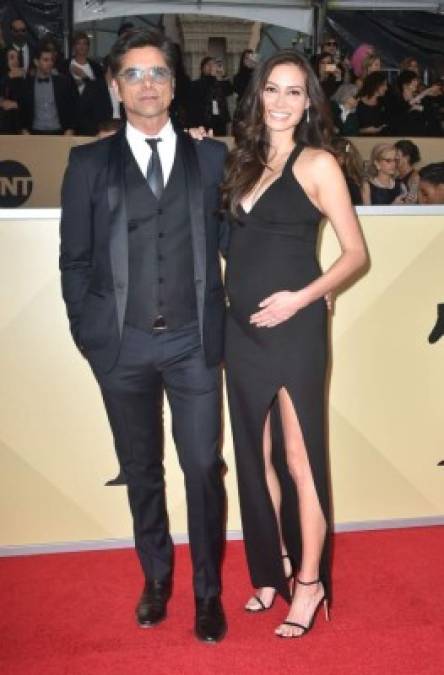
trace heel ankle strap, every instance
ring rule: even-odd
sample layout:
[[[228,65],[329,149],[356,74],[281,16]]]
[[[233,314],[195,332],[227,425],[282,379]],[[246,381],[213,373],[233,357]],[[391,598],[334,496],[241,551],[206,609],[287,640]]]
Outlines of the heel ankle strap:
[[[300,584],[306,586],[312,585],[320,583],[320,579],[319,578],[313,581],[308,581],[310,582],[300,580],[298,577],[296,580],[298,584]]]

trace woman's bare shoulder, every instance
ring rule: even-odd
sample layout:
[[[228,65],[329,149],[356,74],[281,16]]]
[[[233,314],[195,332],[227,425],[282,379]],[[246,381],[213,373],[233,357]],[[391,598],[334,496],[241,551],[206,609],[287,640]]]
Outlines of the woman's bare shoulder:
[[[302,167],[314,177],[320,177],[337,173],[339,166],[333,154],[324,149],[311,147],[306,147],[296,161],[297,162],[299,158]]]

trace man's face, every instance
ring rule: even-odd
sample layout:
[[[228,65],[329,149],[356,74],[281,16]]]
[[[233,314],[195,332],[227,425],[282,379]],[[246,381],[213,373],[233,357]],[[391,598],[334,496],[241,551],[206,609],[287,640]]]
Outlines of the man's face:
[[[25,23],[21,19],[17,19],[12,22],[11,27],[13,41],[15,44],[22,45],[26,43],[27,37],[27,28]]]
[[[89,41],[84,38],[79,38],[73,46],[73,56],[78,57],[87,58],[89,51]]]
[[[122,57],[120,70],[116,77],[117,88],[120,99],[124,106],[129,122],[138,128],[148,120],[155,121],[159,129],[166,123],[169,117],[169,107],[173,97],[174,87],[174,80],[162,52],[153,46],[132,49]],[[131,75],[135,68],[145,71],[141,81],[129,82],[126,76]],[[161,81],[150,73],[150,69],[162,69],[157,72],[167,72],[167,78]]]
[[[444,204],[444,182],[436,185],[422,179],[420,181],[418,195],[418,202],[421,204]]]
[[[333,38],[329,38],[323,43],[322,47],[322,51],[326,53],[328,53],[332,55],[335,55],[337,48],[337,43]]]
[[[212,58],[206,62],[202,68],[202,75],[214,75],[214,71],[216,66],[215,62]]]
[[[54,54],[50,51],[46,51],[41,53],[39,58],[35,60],[35,64],[38,72],[41,76],[46,77],[50,75],[52,71],[54,62]]]

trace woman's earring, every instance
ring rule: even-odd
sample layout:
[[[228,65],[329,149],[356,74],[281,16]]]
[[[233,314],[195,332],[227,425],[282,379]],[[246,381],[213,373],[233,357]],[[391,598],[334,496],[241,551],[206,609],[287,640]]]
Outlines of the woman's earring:
[[[306,108],[306,119],[307,125],[310,121],[309,108],[310,107]]]

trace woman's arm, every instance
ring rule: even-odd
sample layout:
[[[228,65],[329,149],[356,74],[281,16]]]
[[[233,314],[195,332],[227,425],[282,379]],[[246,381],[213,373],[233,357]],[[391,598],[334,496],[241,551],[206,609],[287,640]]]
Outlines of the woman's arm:
[[[332,224],[341,248],[341,255],[322,275],[303,288],[295,291],[280,291],[266,298],[259,304],[261,310],[252,315],[251,322],[259,327],[272,327],[288,319],[298,311],[338,288],[345,282],[354,277],[356,273],[364,267],[368,259],[366,248],[356,214],[351,202],[348,189],[341,170],[333,156],[324,151],[307,149],[307,156],[303,166],[304,176],[303,187],[309,197]]]
[[[362,189],[363,201],[363,205],[371,205],[371,198],[370,185],[368,181],[364,181]]]

